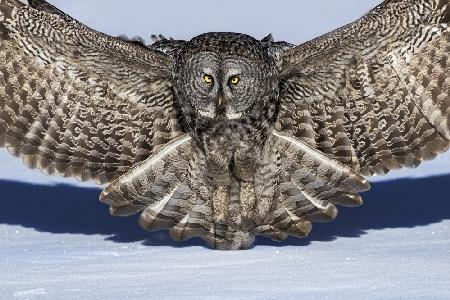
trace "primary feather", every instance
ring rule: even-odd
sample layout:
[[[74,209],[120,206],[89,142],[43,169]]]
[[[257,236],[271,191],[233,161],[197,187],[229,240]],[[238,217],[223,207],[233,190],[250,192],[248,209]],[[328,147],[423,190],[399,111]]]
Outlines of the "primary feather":
[[[281,98],[280,114],[276,128],[308,143],[319,150],[367,175],[380,174],[405,166],[414,167],[424,160],[431,159],[448,149],[450,136],[450,93],[450,62],[449,55],[450,41],[448,0],[405,0],[401,1],[386,1],[358,21],[304,44],[288,50],[283,56],[283,70],[286,80]]]

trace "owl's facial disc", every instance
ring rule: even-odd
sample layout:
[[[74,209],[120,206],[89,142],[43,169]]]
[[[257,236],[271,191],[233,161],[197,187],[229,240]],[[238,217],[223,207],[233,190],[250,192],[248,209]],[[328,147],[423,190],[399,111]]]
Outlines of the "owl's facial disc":
[[[176,80],[175,91],[183,113],[189,124],[217,124],[213,121],[225,122],[247,118],[254,120],[273,117],[276,111],[275,104],[278,96],[279,76],[274,57],[269,52],[267,47],[259,41],[247,35],[232,33],[208,33],[194,38],[186,44],[177,57],[174,75]]]
[[[251,113],[256,101],[262,101],[267,90],[270,85],[264,68],[257,63],[247,58],[228,55],[222,55],[205,51],[191,56],[186,62],[188,72],[183,72],[181,79],[181,86],[186,91],[182,94],[188,95],[183,99],[189,101],[196,114],[204,118],[220,120],[235,120]]]

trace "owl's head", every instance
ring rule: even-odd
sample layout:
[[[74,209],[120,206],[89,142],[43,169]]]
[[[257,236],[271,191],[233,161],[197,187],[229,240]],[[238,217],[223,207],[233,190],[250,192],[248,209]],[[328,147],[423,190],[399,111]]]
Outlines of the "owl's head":
[[[176,64],[174,76],[176,83],[176,94],[183,112],[190,119],[217,121],[237,120],[245,117],[262,118],[271,118],[270,114],[274,114],[278,93],[279,78],[275,59],[271,53],[266,43],[257,40],[247,35],[234,33],[208,33],[196,37],[185,44],[176,59]]]

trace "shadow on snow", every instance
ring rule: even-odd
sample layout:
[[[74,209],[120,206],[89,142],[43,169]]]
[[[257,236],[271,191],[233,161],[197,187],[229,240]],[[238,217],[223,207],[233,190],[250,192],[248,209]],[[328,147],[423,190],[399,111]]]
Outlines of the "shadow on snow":
[[[44,232],[94,235],[95,234],[106,235],[108,240],[123,243],[141,241],[146,245],[153,246],[166,246],[181,247],[206,245],[199,239],[195,239],[184,242],[175,242],[171,240],[166,232],[158,232],[150,233],[141,229],[137,223],[137,216],[122,218],[111,217],[108,212],[108,207],[97,201],[100,189],[75,187],[69,185],[41,186],[18,182],[0,181],[1,202],[0,217],[0,224],[18,225]],[[264,238],[258,238],[256,245],[286,246],[291,245],[307,245],[314,241],[331,241],[339,237],[359,237],[371,229],[400,228],[410,228],[439,222],[446,219],[450,219],[450,175],[417,179],[406,179],[376,183],[372,184],[372,190],[364,194],[365,205],[358,208],[340,208],[339,217],[332,223],[322,224],[316,223],[309,237],[304,239],[290,238],[280,243]]]

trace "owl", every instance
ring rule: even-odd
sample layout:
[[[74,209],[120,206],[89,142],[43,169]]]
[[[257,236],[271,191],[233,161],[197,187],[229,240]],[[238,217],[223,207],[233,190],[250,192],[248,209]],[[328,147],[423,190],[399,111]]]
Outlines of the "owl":
[[[285,42],[275,42],[271,36],[259,40],[245,34],[224,32],[205,33],[188,41],[167,39],[159,35],[152,44],[112,37],[89,28],[43,0],[29,0],[27,4],[17,0],[0,0],[0,145],[21,158],[28,167],[41,169],[45,174],[54,174],[107,185],[99,199],[110,206],[110,213],[115,216],[127,216],[140,213],[139,225],[148,230],[168,230],[172,239],[179,240],[201,237],[212,247],[218,249],[245,249],[251,247],[257,234],[281,241],[288,236],[305,237],[311,230],[311,223],[332,221],[337,215],[337,205],[353,207],[363,204],[360,194],[371,187],[364,176],[386,174],[389,170],[418,166],[422,161],[432,159],[450,147],[450,0],[386,0],[355,22],[298,46]]]

